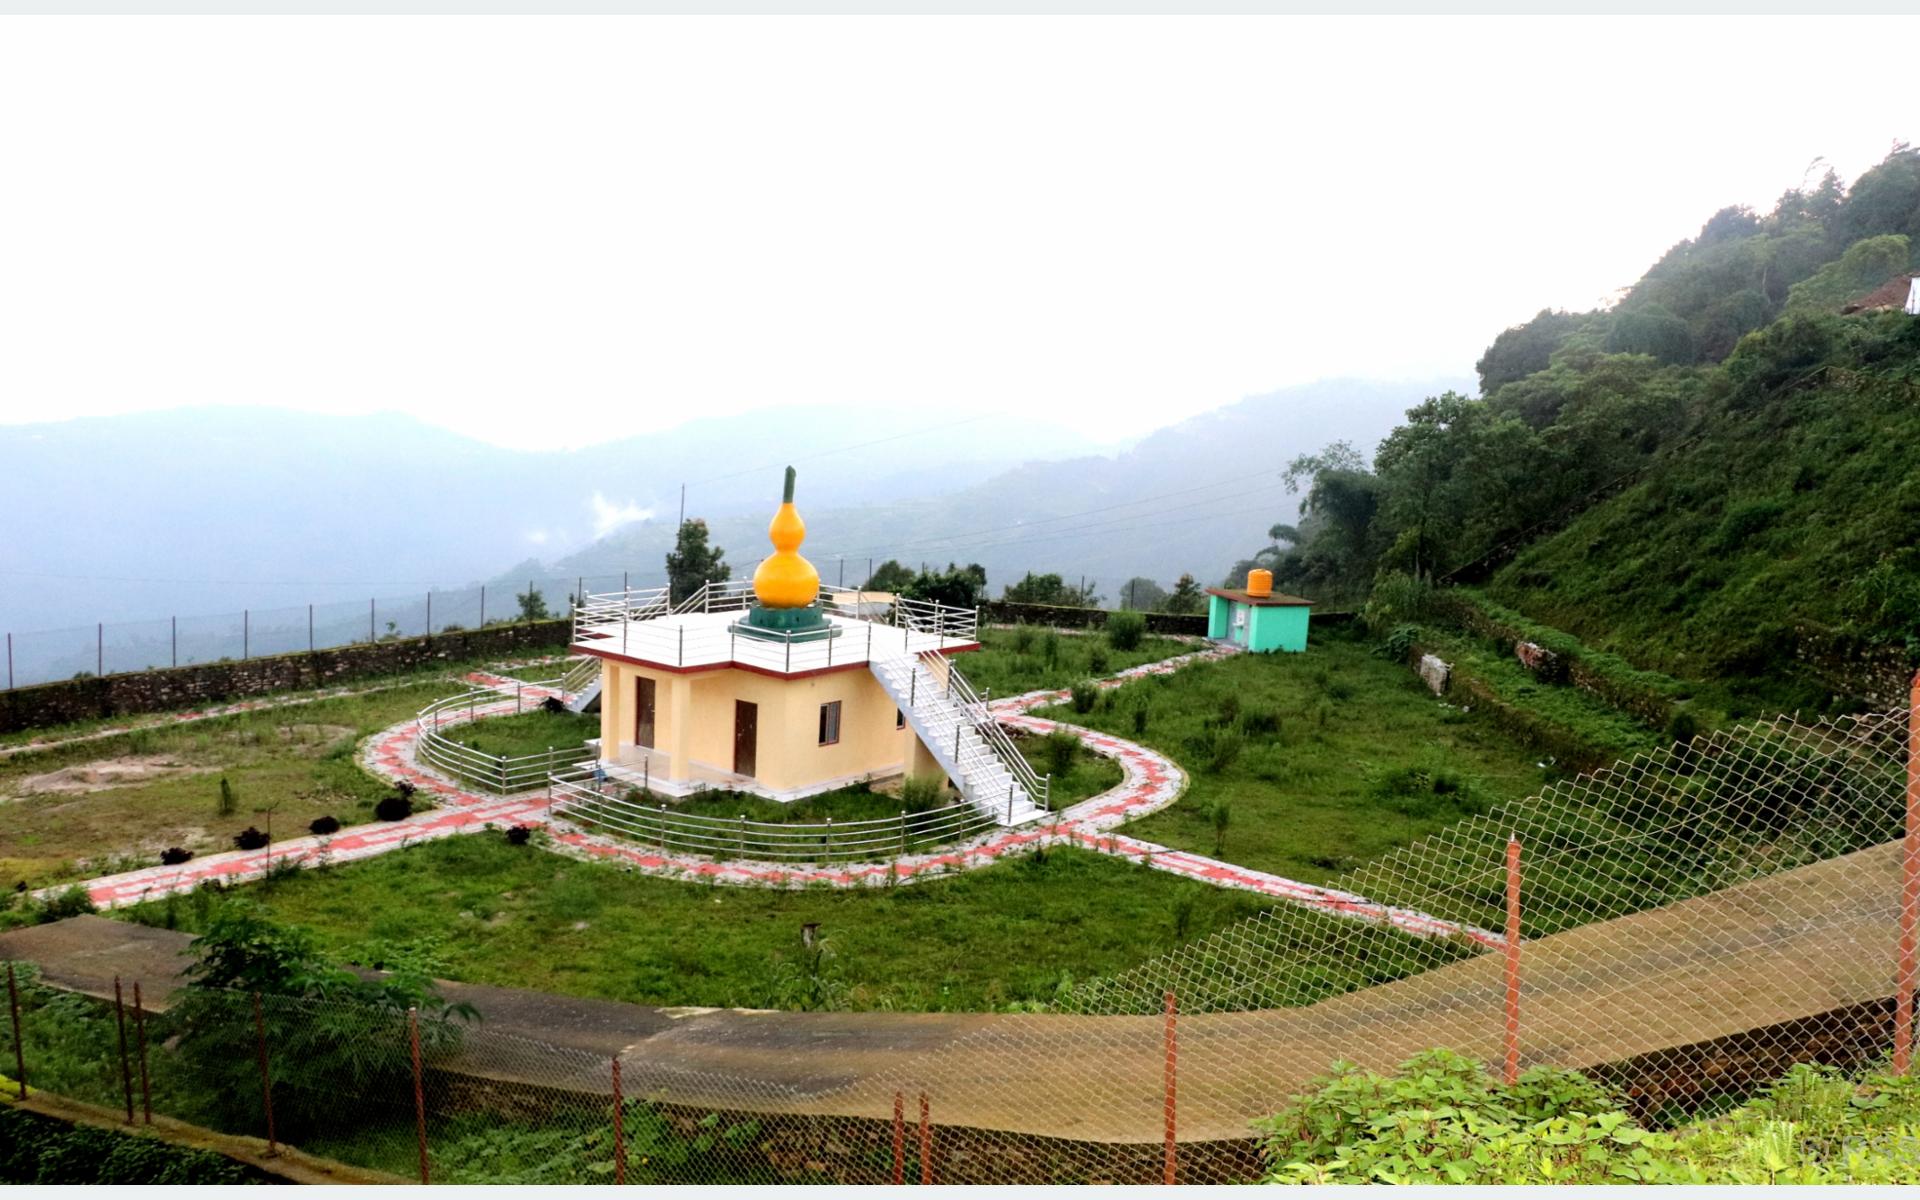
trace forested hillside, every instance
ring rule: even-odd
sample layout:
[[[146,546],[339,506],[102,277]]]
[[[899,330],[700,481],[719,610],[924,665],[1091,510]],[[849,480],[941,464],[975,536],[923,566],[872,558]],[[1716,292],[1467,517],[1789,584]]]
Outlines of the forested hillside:
[[[1480,397],[1450,393],[1426,400],[1368,456],[1342,444],[1295,462],[1291,477],[1306,495],[1301,525],[1274,527],[1274,543],[1254,556],[1291,589],[1318,596],[1369,599],[1382,619],[1416,618],[1426,587],[1483,582],[1495,600],[1637,664],[1808,703],[1865,688],[1834,667],[1871,658],[1886,673],[1920,658],[1920,321],[1893,309],[1841,315],[1848,303],[1920,266],[1920,152],[1902,146],[1847,188],[1830,172],[1813,187],[1789,190],[1768,213],[1726,208],[1661,258],[1612,308],[1581,313],[1548,311],[1496,337],[1479,361]]]

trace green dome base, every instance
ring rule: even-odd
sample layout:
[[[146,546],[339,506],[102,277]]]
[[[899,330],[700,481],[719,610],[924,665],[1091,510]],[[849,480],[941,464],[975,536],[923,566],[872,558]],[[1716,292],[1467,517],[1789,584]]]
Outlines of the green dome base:
[[[817,606],[777,609],[755,604],[745,618],[730,625],[729,630],[739,635],[770,641],[810,641],[831,639],[839,636],[845,631],[827,621],[824,612]]]

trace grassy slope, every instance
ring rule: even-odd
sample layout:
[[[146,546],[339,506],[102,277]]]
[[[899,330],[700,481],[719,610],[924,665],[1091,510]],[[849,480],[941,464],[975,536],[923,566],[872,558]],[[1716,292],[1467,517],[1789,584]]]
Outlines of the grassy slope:
[[[1465,816],[1494,800],[1525,795],[1549,777],[1533,753],[1483,719],[1434,700],[1405,667],[1372,655],[1366,644],[1349,633],[1317,630],[1305,655],[1243,656],[1129,684],[1088,715],[1061,706],[1043,714],[1139,740],[1168,754],[1189,771],[1191,789],[1176,805],[1127,827],[1129,834],[1205,854],[1215,852],[1214,805],[1225,803],[1230,816],[1221,856],[1240,864],[1316,883]],[[1279,734],[1246,736],[1240,754],[1219,771],[1208,770],[1207,755],[1195,745],[1231,695],[1243,714],[1261,710],[1279,715]],[[1463,785],[1459,791],[1436,796],[1430,783],[1435,777]],[[1133,711],[1144,701],[1149,711],[1145,733],[1135,733]]]
[[[1854,389],[1826,384],[1778,395],[1754,410],[1716,418],[1705,440],[1657,464],[1641,482],[1595,507],[1559,533],[1527,549],[1489,582],[1493,598],[1633,662],[1689,678],[1726,677],[1758,707],[1790,708],[1821,703],[1824,691],[1796,677],[1782,633],[1798,622],[1838,628],[1855,616],[1853,586],[1885,556],[1920,542],[1920,476],[1913,471],[1913,447],[1920,442],[1920,406],[1897,384]]]
[[[1106,636],[1100,633],[1076,634],[1037,629],[990,629],[981,631],[982,650],[954,656],[964,676],[983,692],[990,690],[994,696],[1007,697],[1043,688],[1063,689],[1092,678],[1109,676],[1123,669],[1180,655],[1202,647],[1164,637],[1145,637],[1134,651],[1115,651]],[[1101,654],[1105,659],[1104,666],[1090,660]]]
[[[331,814],[347,825],[371,819],[373,803],[390,789],[361,770],[354,758],[356,740],[405,719],[427,703],[459,687],[438,672],[400,687],[181,725],[148,727],[114,737],[0,759],[0,796],[7,796],[24,778],[126,755],[155,756],[194,769],[194,773],[78,794],[49,794],[0,800],[0,886],[26,880],[31,887],[80,878],[115,868],[154,865],[160,849],[179,844],[200,853],[231,849],[233,835],[251,824],[264,827],[265,817],[253,811],[272,805],[275,836],[303,832],[313,818]],[[237,811],[228,817],[217,813],[218,781],[224,775],[237,793]]]
[[[1052,996],[1061,980],[1115,972],[1259,910],[1258,900],[1080,851],[1059,852],[899,889],[782,891],[717,887],[637,875],[481,835],[450,839],[245,890],[282,920],[316,929],[329,949],[349,954],[377,940],[430,939],[455,979],[649,1003],[791,1007],[776,977],[780,964],[798,961],[801,925],[816,921],[835,951],[834,968],[847,986],[847,1008],[963,1011]],[[203,918],[205,902],[191,896],[170,906],[176,924],[191,929]],[[156,902],[139,919],[165,924],[168,906]]]

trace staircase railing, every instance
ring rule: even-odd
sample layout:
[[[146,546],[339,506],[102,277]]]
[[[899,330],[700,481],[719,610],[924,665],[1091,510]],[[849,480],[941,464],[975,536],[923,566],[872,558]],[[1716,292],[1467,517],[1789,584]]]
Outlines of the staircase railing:
[[[1019,750],[1006,730],[993,717],[984,698],[976,692],[971,683],[951,660],[930,652],[923,652],[920,660],[940,659],[945,665],[948,692],[971,718],[976,732],[984,743],[995,753],[1010,774],[1026,791],[1032,803],[1039,809],[1050,811],[1050,775],[1043,776],[1037,773]]]
[[[569,697],[576,697],[588,687],[601,672],[601,660],[591,656],[580,656],[573,659],[560,680],[560,689]]]

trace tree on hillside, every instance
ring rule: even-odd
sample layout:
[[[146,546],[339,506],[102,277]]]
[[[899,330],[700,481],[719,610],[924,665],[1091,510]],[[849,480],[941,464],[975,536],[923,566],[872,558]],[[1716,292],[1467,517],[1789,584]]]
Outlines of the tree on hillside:
[[[1182,574],[1162,604],[1162,611],[1170,613],[1197,613],[1203,610],[1206,597],[1191,574]]]
[[[725,581],[730,578],[731,567],[723,561],[724,549],[709,546],[707,526],[703,519],[691,518],[683,522],[678,531],[675,548],[665,557],[671,603],[677,604],[707,584]]]
[[[930,601],[956,608],[976,608],[986,589],[987,575],[983,565],[973,563],[962,567],[950,562],[944,571],[923,570],[899,591],[910,598]]]
[[[1167,598],[1168,592],[1153,580],[1143,577],[1130,578],[1119,590],[1118,597],[1122,610],[1157,611]]]
[[[1030,571],[1021,580],[1007,586],[1002,595],[1007,602],[1066,607],[1096,607],[1101,598],[1097,593],[1097,582],[1069,584],[1057,573],[1036,574]]]
[[[531,584],[526,592],[516,594],[515,599],[518,607],[520,620],[526,622],[547,619],[551,616],[541,592]]]
[[[897,560],[889,559],[878,567],[864,584],[862,590],[895,593],[905,592],[913,581],[916,573]]]

